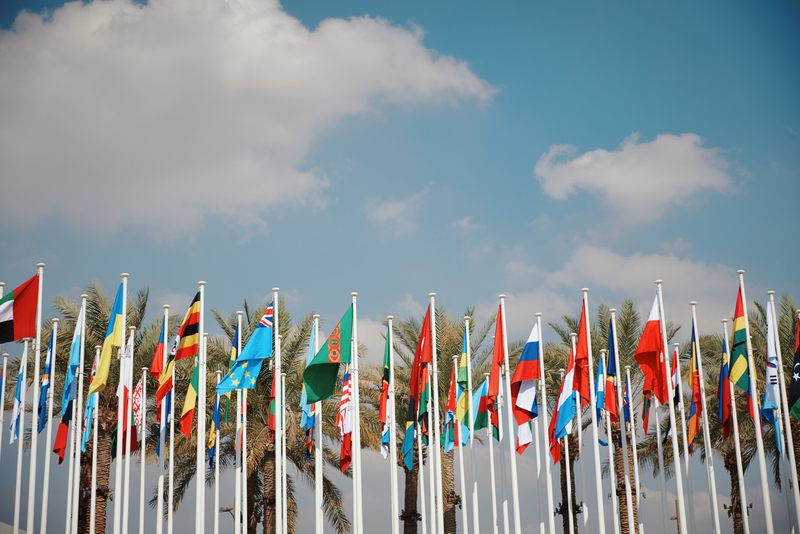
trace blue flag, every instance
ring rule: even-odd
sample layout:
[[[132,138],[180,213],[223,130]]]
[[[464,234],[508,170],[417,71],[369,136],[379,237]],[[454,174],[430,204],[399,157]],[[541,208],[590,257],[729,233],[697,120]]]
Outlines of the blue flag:
[[[273,327],[273,302],[271,301],[265,312],[230,371],[217,386],[216,390],[219,395],[223,395],[235,389],[254,389],[264,359],[272,357]]]
[[[52,332],[51,332],[49,344],[44,367],[41,382],[39,403],[38,410],[38,431],[40,434],[47,424],[47,396],[50,385],[50,379],[53,356],[53,344],[54,336]]]
[[[62,406],[61,415],[63,419],[66,415],[69,402],[76,399],[76,393],[74,383],[78,368],[80,364],[80,350],[82,342],[82,335],[84,316],[84,312],[83,306],[77,319],[74,333],[70,351],[70,356],[66,374],[61,406]]]
[[[14,442],[19,436],[20,418],[23,406],[22,403],[22,388],[26,381],[26,368],[27,354],[20,359],[17,383],[10,426],[10,444]]]

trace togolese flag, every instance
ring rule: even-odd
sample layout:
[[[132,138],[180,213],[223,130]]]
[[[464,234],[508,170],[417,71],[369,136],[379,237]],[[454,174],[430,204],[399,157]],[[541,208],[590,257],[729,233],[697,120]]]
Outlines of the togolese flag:
[[[109,316],[109,321],[96,370],[90,385],[88,393],[90,395],[94,393],[103,391],[106,387],[112,355],[113,347],[117,347],[121,348],[123,343],[123,332],[125,328],[122,317],[124,296],[123,291],[123,284],[120,283],[113,307]]]
[[[746,343],[746,328],[741,291],[740,287],[737,298],[733,326],[733,334],[731,344],[731,348],[729,368],[729,375],[731,382],[744,391],[748,391],[749,385],[748,361]]]
[[[332,398],[336,383],[340,364],[351,363],[352,344],[353,310],[351,305],[340,321],[331,333],[326,342],[307,366],[303,375],[304,383],[307,393],[307,399],[310,403]]]
[[[0,344],[35,336],[37,332],[35,328],[39,281],[38,273],[7,295],[0,299]]]

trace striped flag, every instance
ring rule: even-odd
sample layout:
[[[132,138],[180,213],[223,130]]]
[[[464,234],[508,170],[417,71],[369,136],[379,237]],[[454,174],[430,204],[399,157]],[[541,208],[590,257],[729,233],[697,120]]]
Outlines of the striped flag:
[[[384,458],[388,457],[390,444],[391,420],[388,416],[389,404],[389,390],[391,374],[390,365],[390,333],[387,326],[387,332],[385,345],[382,380],[381,387],[381,394],[379,402],[379,420],[382,424],[381,443],[381,452]]]
[[[780,428],[778,424],[778,404],[780,401],[780,395],[778,371],[777,367],[778,361],[776,346],[778,342],[777,332],[775,328],[775,321],[772,312],[772,308],[769,304],[767,307],[766,356],[766,385],[762,413],[764,420],[768,421],[774,428],[776,437],[776,445],[779,452],[782,452],[782,439],[780,435]]]
[[[517,440],[517,453],[521,455],[533,439],[530,421],[538,416],[538,410],[536,394],[536,380],[539,376],[539,341],[538,324],[535,323],[518,362],[511,380],[511,394],[513,414],[518,425]]]
[[[36,336],[36,316],[39,282],[39,275],[36,274],[13,291],[0,299],[0,344]]]
[[[45,363],[41,379],[40,393],[38,411],[38,432],[41,433],[45,428],[47,421],[47,395],[50,385],[50,380],[53,357],[53,348],[54,336],[52,331],[51,333]]]
[[[10,444],[13,444],[15,440],[19,437],[20,415],[23,407],[22,389],[27,379],[26,371],[27,365],[27,354],[20,359],[20,363],[17,382],[16,390],[12,412],[10,427]]]
[[[345,371],[343,379],[342,391],[339,410],[337,418],[337,426],[340,432],[341,439],[340,460],[340,469],[344,474],[351,462],[352,452],[351,448],[352,442],[352,427],[351,384],[350,363],[345,365]]]
[[[730,379],[737,387],[743,391],[749,391],[749,374],[747,358],[746,341],[746,328],[741,291],[741,287],[738,292],[733,324],[733,330],[729,368],[729,375]]]
[[[728,384],[729,380],[729,364],[727,340],[723,339],[723,343],[717,394],[718,404],[718,418],[722,423],[723,435],[723,439],[727,439],[731,433],[732,427],[732,410],[731,391]]]
[[[175,357],[175,361],[194,356],[198,353],[199,345],[199,329],[200,309],[201,305],[200,300],[200,292],[198,291],[191,303],[181,324],[178,335],[180,339]]]
[[[695,437],[700,427],[702,412],[698,363],[699,354],[697,350],[696,333],[693,323],[691,343],[690,376],[691,396],[687,438],[689,451],[693,453],[694,441]]]
[[[604,410],[609,414],[610,420],[613,423],[618,421],[616,384],[617,368],[612,323],[609,323],[608,336],[608,363],[606,371]]]
[[[316,403],[308,403],[307,395],[304,383],[301,395],[300,405],[302,409],[301,426],[304,430],[306,438],[306,458],[310,458],[313,445],[314,435],[314,431],[316,420]],[[311,335],[309,341],[306,363],[307,366],[314,358],[315,332],[312,327]]]
[[[191,377],[189,386],[187,390],[180,419],[181,430],[187,439],[190,439],[197,400],[199,381],[199,363],[196,363]]]

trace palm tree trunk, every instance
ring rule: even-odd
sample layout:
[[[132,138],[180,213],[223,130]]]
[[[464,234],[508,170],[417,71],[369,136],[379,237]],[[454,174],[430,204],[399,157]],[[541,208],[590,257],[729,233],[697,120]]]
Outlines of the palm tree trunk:
[[[800,421],[794,417],[790,415],[790,424],[792,435],[793,445],[795,457],[797,461],[795,466],[798,475],[798,479],[800,479]]]
[[[443,505],[444,515],[444,530],[445,534],[456,534],[457,524],[455,498],[454,455],[455,448],[444,455],[444,459],[443,463],[445,484],[445,497]]]
[[[257,534],[257,525],[258,523],[256,513],[256,502],[258,479],[258,469],[254,469],[247,478],[247,489],[246,494],[248,510],[247,525],[247,534]],[[274,483],[273,485],[273,493],[274,491]]]
[[[614,455],[616,482],[616,493],[618,497],[621,531],[622,534],[637,534],[630,532],[629,515],[627,504],[624,465],[625,460],[623,452],[620,447],[616,447]],[[638,524],[638,513],[634,480],[633,454],[631,440],[631,433],[626,431],[626,443],[629,467],[629,474],[628,479],[631,485],[631,489],[633,520],[634,530]],[[620,423],[612,423],[612,440],[616,443],[620,442]]]
[[[275,490],[275,450],[271,445],[269,449],[266,453],[263,468],[264,497],[263,510],[263,530],[264,534],[274,534],[276,530],[275,517],[276,519]]]
[[[739,483],[737,466],[736,461],[735,449],[732,448],[723,456],[725,469],[728,470],[731,483],[731,508],[734,530],[734,534],[743,534],[744,531],[739,492]]]
[[[574,465],[579,453],[577,439],[576,435],[570,434],[567,439],[569,450],[570,472],[569,490],[571,494],[573,523],[576,534],[578,531],[577,513],[579,508],[576,502],[575,473]],[[560,463],[560,477],[562,502],[560,507],[556,512],[562,516],[564,534],[569,532],[568,499],[566,473],[566,451],[562,445]]]
[[[413,469],[409,471],[403,462],[402,465],[405,475],[404,508],[401,512],[401,518],[403,522],[403,534],[417,534],[418,530],[418,522],[419,518],[417,510],[417,504],[419,477],[419,467],[417,447],[415,443],[413,456],[414,460]]]
[[[95,532],[105,532],[106,528],[107,503],[109,492],[109,485],[111,458],[111,443],[113,431],[117,416],[117,407],[116,396],[107,388],[104,392],[100,393],[96,417],[98,417],[98,437],[96,519]],[[81,490],[79,500],[79,508],[78,531],[86,534],[90,534],[91,492],[93,441],[89,439],[86,452],[82,453],[81,458],[80,484]]]

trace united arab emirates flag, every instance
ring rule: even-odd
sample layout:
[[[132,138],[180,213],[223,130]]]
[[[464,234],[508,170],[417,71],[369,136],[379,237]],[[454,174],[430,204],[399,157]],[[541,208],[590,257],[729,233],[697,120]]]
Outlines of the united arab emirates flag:
[[[0,344],[36,336],[35,320],[38,296],[39,278],[38,273],[0,300]]]
[[[311,403],[332,398],[336,384],[340,364],[351,363],[352,344],[353,310],[351,305],[338,324],[333,330],[325,343],[305,369],[303,377],[307,395],[307,402]]]
[[[791,376],[790,389],[788,397],[789,409],[791,415],[800,420],[800,319],[798,319],[796,333],[795,345],[794,362]]]

